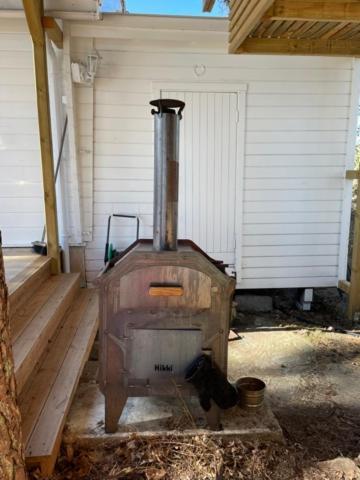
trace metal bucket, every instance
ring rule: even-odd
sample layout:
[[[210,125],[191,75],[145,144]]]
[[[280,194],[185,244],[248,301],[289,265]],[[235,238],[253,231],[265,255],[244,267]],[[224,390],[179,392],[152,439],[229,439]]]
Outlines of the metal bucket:
[[[239,406],[250,409],[258,409],[263,405],[266,385],[263,381],[257,378],[251,377],[244,377],[239,379],[236,383],[236,387],[238,392],[239,398]]]

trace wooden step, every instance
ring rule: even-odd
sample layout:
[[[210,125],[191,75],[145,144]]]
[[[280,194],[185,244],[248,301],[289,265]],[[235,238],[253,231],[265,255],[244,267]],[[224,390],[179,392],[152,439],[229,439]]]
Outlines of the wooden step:
[[[60,447],[63,427],[77,386],[84,366],[90,352],[98,327],[98,303],[96,290],[87,290],[83,289],[80,293],[74,304],[67,313],[60,327],[38,369],[30,379],[20,396],[19,400],[23,421],[23,434],[26,445],[26,460],[28,465],[39,465],[43,476],[51,475]]]
[[[63,277],[60,275],[54,275],[45,280],[39,287],[37,292],[36,292],[23,304],[16,310],[11,319],[11,335],[13,344],[26,327],[29,324],[51,296],[63,281]]]
[[[43,354],[48,344],[55,332],[62,318],[70,306],[75,296],[79,291],[79,283],[80,275],[75,273],[73,274],[61,274],[56,281],[56,287],[52,293],[35,313],[31,309],[28,316],[32,318],[29,322],[23,321],[24,327],[13,342],[13,351],[18,392],[21,392],[23,386]],[[37,295],[42,295],[40,289]],[[23,312],[25,319],[27,315]]]
[[[10,313],[10,318],[14,315],[17,309],[22,305],[37,291],[39,287],[50,275],[50,268],[51,258],[43,256],[39,256],[34,258],[35,259],[8,282]]]

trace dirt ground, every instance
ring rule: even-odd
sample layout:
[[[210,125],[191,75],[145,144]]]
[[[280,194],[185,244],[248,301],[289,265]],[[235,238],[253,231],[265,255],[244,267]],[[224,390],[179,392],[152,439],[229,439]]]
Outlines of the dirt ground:
[[[76,448],[63,451],[52,480],[79,479],[179,480],[246,479],[258,480],[331,479],[360,479],[360,470],[356,470],[356,465],[360,465],[360,384],[359,380],[360,364],[360,336],[356,336],[358,329],[353,326],[352,333],[339,333],[344,327],[344,299],[337,289],[318,289],[316,293],[312,312],[301,312],[294,307],[294,291],[274,292],[274,311],[264,314],[238,314],[234,327],[240,338],[229,342],[229,377],[232,382],[242,376],[254,375],[263,379],[267,385],[267,398],[284,432],[285,445],[269,444],[243,443],[232,440],[216,440],[206,437],[195,437],[187,439],[175,437],[146,441],[135,436],[128,442],[106,443],[85,449]],[[326,468],[320,463],[337,457],[349,457],[355,461],[354,470]],[[37,478],[37,473],[33,472],[33,478]]]

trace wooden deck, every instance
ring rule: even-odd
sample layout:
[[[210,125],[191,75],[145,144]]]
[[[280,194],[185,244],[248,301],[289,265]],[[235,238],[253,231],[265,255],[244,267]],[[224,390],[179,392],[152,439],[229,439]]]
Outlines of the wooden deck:
[[[96,290],[80,289],[80,273],[50,275],[50,259],[35,254],[25,249],[8,249],[4,253],[6,275],[9,291],[11,329],[17,386],[23,425],[23,436],[26,447],[26,461],[29,466],[39,465],[43,476],[48,476],[52,473],[61,444],[63,427],[84,365],[87,359],[98,328],[98,303]]]

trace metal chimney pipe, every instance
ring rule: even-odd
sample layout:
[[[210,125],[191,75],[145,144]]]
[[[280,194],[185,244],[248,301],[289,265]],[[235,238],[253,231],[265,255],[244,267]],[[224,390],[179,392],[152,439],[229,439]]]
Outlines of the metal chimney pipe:
[[[151,105],[157,107],[157,111],[153,108],[151,112],[154,116],[154,213],[153,246],[155,251],[173,250],[177,250],[178,205],[179,161],[179,132],[181,113],[185,106],[185,103],[181,101],[168,99],[160,99],[149,102]]]

